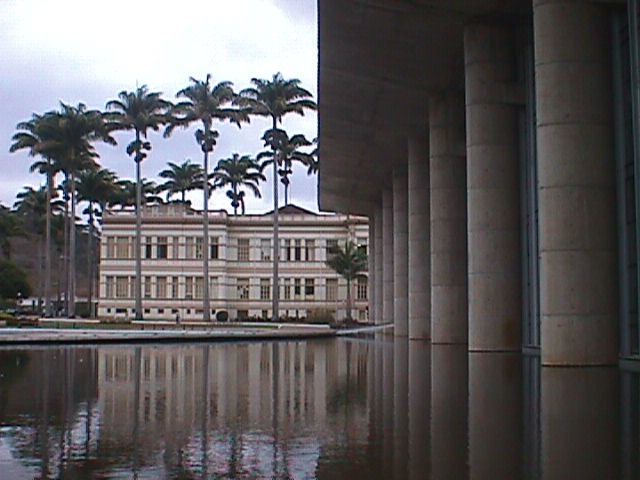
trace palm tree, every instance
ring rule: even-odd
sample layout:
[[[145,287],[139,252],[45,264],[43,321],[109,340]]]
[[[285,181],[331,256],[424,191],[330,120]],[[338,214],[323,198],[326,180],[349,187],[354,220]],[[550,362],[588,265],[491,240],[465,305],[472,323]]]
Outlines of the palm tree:
[[[129,143],[126,150],[128,155],[132,156],[136,166],[136,235],[135,260],[136,265],[135,308],[135,320],[143,320],[141,280],[142,276],[141,267],[141,209],[142,199],[141,162],[147,157],[147,152],[151,150],[151,145],[147,138],[147,133],[150,129],[156,131],[168,121],[168,113],[171,107],[171,103],[161,98],[161,92],[149,92],[147,85],[142,85],[133,92],[121,91],[118,95],[119,99],[107,102],[106,109],[111,111],[107,117],[111,123],[111,129],[116,130],[135,131],[135,139]]]
[[[61,152],[61,168],[67,180],[65,183],[66,193],[69,197],[71,202],[71,216],[69,222],[68,286],[67,293],[70,299],[66,313],[71,317],[75,317],[75,260],[76,248],[75,244],[76,234],[75,216],[76,202],[75,179],[79,172],[98,168],[95,160],[98,156],[92,143],[96,141],[103,141],[115,146],[116,142],[110,135],[107,130],[103,114],[97,110],[88,110],[83,103],[73,106],[61,103],[61,110],[55,113],[57,120],[56,140]]]
[[[181,198],[181,202],[186,203],[186,192],[198,189],[202,187],[204,176],[203,170],[201,166],[192,163],[188,159],[180,165],[170,162],[168,163],[169,168],[164,170],[159,173],[160,177],[167,179],[164,183],[159,186],[158,191],[167,191],[167,202],[175,194],[180,194]]]
[[[285,199],[284,204],[288,206],[289,202],[288,192],[290,183],[289,177],[293,172],[293,163],[296,162],[308,167],[313,163],[313,158],[312,154],[301,151],[301,147],[306,147],[312,145],[302,134],[293,135],[290,139],[285,131],[279,130],[278,134],[282,136],[282,140],[277,156],[273,150],[269,150],[259,153],[256,159],[263,160],[260,168],[263,170],[274,162],[274,157],[278,156],[278,173],[284,186]],[[263,137],[266,145],[271,145],[273,132],[269,129]]]
[[[238,153],[233,153],[232,157],[220,160],[214,170],[213,175],[213,180],[215,185],[221,187],[229,186],[230,188],[225,194],[231,199],[231,204],[234,210],[234,215],[237,215],[237,208],[241,206],[241,214],[245,215],[245,192],[240,188],[244,187],[249,188],[256,198],[261,198],[261,194],[258,186],[260,181],[266,181],[265,176],[260,172],[260,167],[256,160],[247,155],[240,157]]]
[[[56,212],[61,210],[62,206],[62,202],[58,200],[49,201],[49,193],[47,187],[45,186],[37,190],[27,185],[24,190],[18,193],[13,208],[18,217],[22,218],[24,223],[34,235],[38,236],[38,277],[41,281],[39,292],[39,312],[42,307],[43,292],[46,299],[46,275],[42,275],[42,259],[44,255],[46,260],[46,251],[43,255],[43,251],[46,247],[47,231],[49,220],[47,216],[49,211]]]
[[[0,204],[0,251],[7,260],[11,260],[11,248],[10,237],[24,236],[24,229],[20,217],[18,216],[8,208]]]
[[[53,164],[54,158],[59,155],[57,143],[53,141],[57,121],[53,111],[43,115],[33,114],[30,120],[18,123],[16,127],[19,131],[11,137],[13,142],[10,148],[10,152],[15,152],[24,149],[28,149],[30,156],[40,155],[44,158],[44,162],[38,161],[31,166],[30,171],[38,171],[46,176],[46,194],[47,198],[46,205],[45,234],[45,275],[44,280],[45,316],[50,317],[52,313],[51,296],[51,246],[52,240],[51,225],[52,221],[51,202],[53,194],[53,179],[57,170]]]
[[[203,273],[204,277],[203,302],[204,321],[210,321],[209,274],[209,223],[208,216],[209,186],[209,175],[208,158],[216,143],[219,133],[211,128],[214,120],[227,121],[235,124],[240,128],[241,122],[250,121],[247,112],[240,109],[226,107],[231,104],[235,97],[231,82],[223,81],[214,86],[210,83],[211,75],[207,74],[205,81],[190,77],[191,85],[177,92],[176,96],[185,99],[175,105],[171,123],[165,131],[165,136],[170,135],[174,128],[178,126],[185,128],[194,123],[201,122],[203,128],[195,130],[195,138],[203,153],[203,181],[204,201],[203,224],[203,249],[205,253],[203,257]]]
[[[277,134],[278,125],[286,114],[293,113],[304,115],[306,110],[316,110],[318,105],[311,99],[312,94],[300,86],[300,81],[296,79],[285,80],[280,73],[276,73],[271,80],[252,78],[251,82],[254,86],[240,91],[236,101],[239,105],[249,110],[251,115],[270,117],[272,122],[271,147],[276,161],[273,162],[273,201],[274,205],[273,220],[274,224],[273,237],[273,288],[272,317],[275,321],[279,319],[279,261],[278,257],[279,241],[279,233],[277,173],[277,153],[282,136]]]
[[[352,298],[351,300],[352,281],[357,278],[359,274],[366,271],[368,263],[367,254],[362,250],[352,241],[349,240],[345,242],[344,248],[336,247],[330,252],[331,256],[325,261],[326,265],[347,280],[347,320],[351,322]]]
[[[81,172],[78,177],[77,192],[80,201],[87,201],[88,207],[82,212],[88,215],[87,256],[88,300],[87,302],[89,317],[93,317],[93,291],[94,281],[95,261],[92,248],[95,228],[94,221],[96,216],[102,216],[106,204],[116,187],[115,182],[115,174],[107,169],[89,170]]]
[[[137,182],[127,179],[123,179],[115,181],[115,189],[109,196],[106,203],[106,206],[135,207],[137,202]],[[158,189],[155,182],[142,178],[140,183],[141,185],[141,207],[152,204],[164,203],[162,198],[157,195]]]

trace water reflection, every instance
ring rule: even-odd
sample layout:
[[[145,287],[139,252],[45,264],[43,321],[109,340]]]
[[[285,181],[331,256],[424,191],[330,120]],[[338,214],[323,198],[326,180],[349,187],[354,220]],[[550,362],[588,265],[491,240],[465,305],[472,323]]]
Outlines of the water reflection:
[[[4,479],[43,478],[150,478],[434,479],[640,479],[640,392],[638,375],[613,369],[540,369],[538,358],[509,354],[468,354],[463,346],[434,346],[384,337],[373,339],[173,346],[139,346],[84,348],[44,348],[28,350],[0,350],[0,477]]]

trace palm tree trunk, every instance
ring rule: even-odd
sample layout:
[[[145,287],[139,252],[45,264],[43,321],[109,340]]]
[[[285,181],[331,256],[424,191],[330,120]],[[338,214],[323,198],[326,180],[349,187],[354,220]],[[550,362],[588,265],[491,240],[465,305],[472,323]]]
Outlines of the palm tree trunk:
[[[233,200],[234,216],[237,216],[237,211],[238,197],[237,186],[235,183],[233,186],[233,194],[234,198]]]
[[[46,204],[45,227],[45,282],[44,286],[45,306],[45,317],[52,317],[51,292],[51,214],[52,216],[51,208],[53,181],[51,170],[51,160],[47,159],[48,164],[47,169]]]
[[[278,174],[277,170],[278,156],[277,148],[273,147],[273,202],[274,206],[273,217],[273,272],[272,313],[272,321],[279,321],[279,223],[278,200]],[[273,130],[275,135],[277,125],[277,118],[273,116]]]
[[[63,310],[65,316],[68,316],[69,310],[69,266],[68,262],[69,256],[69,209],[68,186],[68,176],[65,174],[64,201],[64,217],[63,250],[63,273],[64,279],[63,283],[64,291],[64,303]]]
[[[75,217],[76,206],[75,183],[75,175],[72,171],[70,178],[71,198],[71,215],[69,225],[70,230],[69,231],[69,282],[69,310],[68,314],[71,318],[75,317],[76,285],[76,240]]]
[[[136,275],[135,282],[135,320],[143,320],[142,300],[141,243],[142,190],[141,179],[141,159],[139,156],[140,152],[138,151],[135,158],[136,168],[136,228],[135,251],[135,271]],[[136,129],[136,140],[138,147],[140,144],[140,133]]]
[[[94,279],[93,274],[93,258],[92,251],[93,229],[93,203],[89,201],[89,218],[87,248],[87,255],[88,293],[88,298],[87,302],[88,308],[88,314],[89,318],[93,318],[93,308],[92,304],[93,288]]]
[[[211,311],[210,307],[209,288],[209,220],[208,216],[209,212],[208,206],[209,196],[208,171],[208,160],[209,146],[206,142],[203,153],[204,186],[203,184],[204,196],[203,223],[203,277],[203,321],[210,322],[210,315]],[[210,125],[205,121],[205,142],[209,141],[210,129]]]
[[[352,319],[352,302],[351,295],[352,281],[348,279],[347,281],[347,285],[346,312],[347,320],[349,323]]]

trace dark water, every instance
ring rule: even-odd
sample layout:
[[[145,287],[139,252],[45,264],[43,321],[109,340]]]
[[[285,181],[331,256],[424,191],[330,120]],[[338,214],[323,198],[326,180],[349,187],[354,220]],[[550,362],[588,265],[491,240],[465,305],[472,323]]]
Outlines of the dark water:
[[[225,479],[541,479],[640,479],[640,379],[638,374],[603,368],[578,369],[540,368],[535,357],[501,354],[467,354],[463,348],[431,347],[421,343],[374,339],[204,345],[121,346],[0,350],[0,480],[43,478],[86,479],[128,478]]]

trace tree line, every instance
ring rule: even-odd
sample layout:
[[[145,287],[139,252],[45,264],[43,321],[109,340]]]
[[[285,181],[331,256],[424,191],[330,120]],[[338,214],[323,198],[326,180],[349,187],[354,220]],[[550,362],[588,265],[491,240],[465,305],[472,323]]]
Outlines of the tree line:
[[[45,175],[46,186],[36,191],[29,187],[19,194],[14,208],[15,219],[4,208],[0,215],[0,247],[9,259],[8,240],[20,225],[31,225],[33,233],[44,238],[44,293],[45,315],[53,315],[51,296],[51,251],[53,227],[57,217],[63,219],[65,298],[65,315],[75,317],[76,267],[76,216],[78,201],[88,204],[83,212],[88,218],[88,258],[92,258],[92,240],[97,234],[97,221],[107,207],[119,205],[136,207],[135,256],[135,319],[142,319],[141,260],[141,239],[142,207],[147,202],[163,202],[159,194],[166,191],[168,202],[174,194],[184,201],[189,190],[203,190],[203,249],[208,252],[209,202],[211,190],[224,187],[234,212],[245,213],[245,188],[259,198],[259,183],[265,180],[264,169],[271,166],[273,170],[273,249],[278,246],[278,178],[284,184],[286,205],[293,162],[305,165],[309,174],[317,172],[319,163],[316,144],[298,133],[290,136],[282,126],[283,118],[290,113],[302,115],[307,111],[317,109],[312,94],[301,86],[299,79],[285,79],[279,72],[268,79],[251,78],[251,86],[235,93],[232,82],[212,83],[210,74],[203,80],[191,77],[189,85],[176,93],[177,102],[172,102],[143,85],[132,91],[123,91],[106,103],[104,111],[89,109],[81,102],[77,106],[61,103],[58,110],[32,114],[31,118],[17,124],[9,152],[24,150],[37,159],[29,169]],[[193,136],[202,153],[202,166],[187,160],[181,164],[169,163],[169,168],[159,173],[165,182],[158,186],[142,178],[142,164],[153,149],[147,133],[163,129],[163,137],[170,137],[176,128],[188,128],[197,125]],[[229,158],[220,160],[212,172],[209,167],[209,157],[216,145],[220,132],[214,128],[217,122],[230,122],[239,128],[255,116],[269,118],[271,126],[261,137],[267,150],[255,156],[234,154]],[[113,132],[132,132],[132,137],[125,150],[135,165],[135,180],[119,180],[111,170],[101,168],[95,144],[99,142],[117,146]],[[278,319],[278,256],[273,252],[273,317]],[[208,282],[204,282],[203,320],[210,321]],[[203,255],[203,277],[208,280],[208,257]],[[96,266],[89,260],[88,277],[93,280]],[[60,173],[63,181],[55,185]]]

